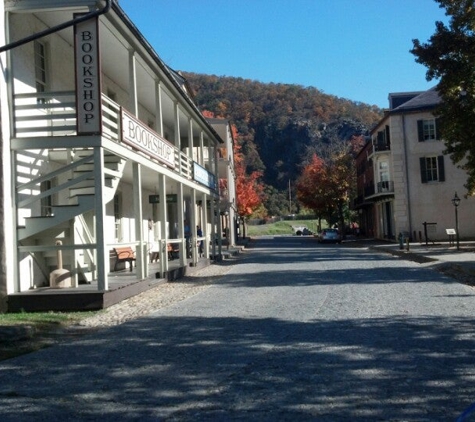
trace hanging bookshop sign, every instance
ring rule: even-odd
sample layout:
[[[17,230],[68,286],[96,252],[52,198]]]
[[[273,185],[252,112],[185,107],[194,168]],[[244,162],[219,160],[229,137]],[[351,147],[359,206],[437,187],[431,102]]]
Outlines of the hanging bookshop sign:
[[[175,147],[137,119],[131,114],[122,108],[122,141],[136,149],[141,151],[172,168],[175,168]]]

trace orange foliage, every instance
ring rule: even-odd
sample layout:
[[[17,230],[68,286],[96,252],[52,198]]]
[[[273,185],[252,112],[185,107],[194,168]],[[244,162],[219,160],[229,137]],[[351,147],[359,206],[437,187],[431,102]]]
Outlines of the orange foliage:
[[[236,176],[236,190],[238,214],[243,219],[250,216],[262,203],[264,187],[260,180],[262,173],[257,171],[247,174],[246,173],[244,158],[241,152],[241,147],[238,142],[237,130],[233,124],[232,128],[235,141],[234,146],[234,160]]]
[[[252,214],[262,203],[264,192],[264,187],[260,180],[262,173],[257,171],[247,175],[245,161],[239,143],[239,135],[235,125],[231,125],[231,130],[234,141],[233,151],[234,153],[234,164],[236,176],[236,197],[238,213],[240,217],[244,219]],[[220,193],[228,189],[227,180],[220,178],[219,183]],[[206,110],[202,111],[204,118],[214,118],[216,113]],[[226,148],[220,148],[219,153],[224,154],[223,158],[226,158]]]

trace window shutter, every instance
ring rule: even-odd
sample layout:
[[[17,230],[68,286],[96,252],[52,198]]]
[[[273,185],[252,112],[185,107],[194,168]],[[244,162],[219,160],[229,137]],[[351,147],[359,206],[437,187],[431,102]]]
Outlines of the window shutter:
[[[427,183],[427,177],[426,164],[425,157],[421,157],[420,160],[421,181],[423,183]]]
[[[438,180],[441,182],[445,181],[445,174],[444,161],[444,157],[445,156],[441,155],[437,157],[438,163]]]
[[[436,118],[435,121],[435,138],[436,140],[440,140],[439,127],[440,122],[440,118]]]
[[[387,124],[386,126],[386,142],[387,146],[390,146],[390,128]]]
[[[418,140],[419,142],[423,142],[424,141],[423,132],[423,120],[419,120],[417,121],[418,135]]]

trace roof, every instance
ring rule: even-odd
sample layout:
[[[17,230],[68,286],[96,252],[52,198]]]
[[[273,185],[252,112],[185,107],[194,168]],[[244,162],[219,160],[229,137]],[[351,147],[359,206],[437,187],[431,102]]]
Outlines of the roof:
[[[405,92],[389,93],[388,97],[390,109],[394,109],[398,107],[404,103],[419,95],[423,93],[425,91],[414,91],[412,92]]]
[[[438,93],[436,85],[435,87],[423,92],[402,104],[394,109],[390,110],[390,114],[400,113],[403,112],[420,111],[437,107],[441,102],[441,98]]]

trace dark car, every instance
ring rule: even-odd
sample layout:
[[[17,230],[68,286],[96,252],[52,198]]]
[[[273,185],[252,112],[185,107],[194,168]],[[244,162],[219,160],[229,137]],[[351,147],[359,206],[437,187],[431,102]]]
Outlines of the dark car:
[[[341,237],[339,232],[338,229],[327,228],[322,230],[317,234],[317,238],[319,243],[341,243]]]

